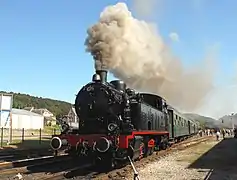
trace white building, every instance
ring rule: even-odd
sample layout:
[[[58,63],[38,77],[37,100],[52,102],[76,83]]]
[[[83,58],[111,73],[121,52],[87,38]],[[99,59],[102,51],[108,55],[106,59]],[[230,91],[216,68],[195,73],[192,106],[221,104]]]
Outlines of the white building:
[[[44,116],[25,110],[21,109],[17,109],[13,108],[12,111],[12,129],[23,129],[21,128],[28,129],[43,129],[44,127]]]
[[[44,108],[36,109],[33,107],[26,107],[23,109],[31,112],[36,113],[40,115],[44,116],[45,120],[45,125],[48,125],[46,126],[50,125],[53,126],[51,125],[56,125],[56,118],[53,113],[48,110],[49,109]]]
[[[28,110],[28,111],[36,113],[42,115],[46,118],[54,118],[54,114],[47,109],[45,108],[36,109],[33,107],[25,107],[24,110]]]
[[[34,112],[38,114],[40,114],[47,118],[53,118],[54,116],[55,115],[48,110],[44,108],[45,109],[33,109],[32,112]]]
[[[77,115],[74,107],[71,107],[67,116],[67,120],[69,125],[72,127],[78,128],[79,126],[79,119]]]

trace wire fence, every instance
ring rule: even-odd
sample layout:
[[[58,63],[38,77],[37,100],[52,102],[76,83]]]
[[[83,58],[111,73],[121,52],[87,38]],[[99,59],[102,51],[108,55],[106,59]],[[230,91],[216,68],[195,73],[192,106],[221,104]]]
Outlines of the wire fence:
[[[61,131],[58,129],[54,128],[50,128],[34,130],[24,129],[25,128],[19,129],[15,129],[3,128],[2,126],[1,130],[0,139],[0,147],[2,147],[6,146],[10,144],[18,144],[22,143],[26,141],[30,141],[36,143],[40,145],[44,141],[48,140],[49,141],[51,139],[52,135],[60,134]]]

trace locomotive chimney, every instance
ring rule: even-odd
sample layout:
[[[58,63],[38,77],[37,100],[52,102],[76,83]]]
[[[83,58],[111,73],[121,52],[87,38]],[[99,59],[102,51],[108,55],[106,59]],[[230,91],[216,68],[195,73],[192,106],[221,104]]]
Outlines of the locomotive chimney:
[[[106,65],[103,64],[103,61],[99,60],[102,58],[98,58],[100,59],[95,59],[95,67],[96,75],[97,73],[100,77],[101,82],[103,83],[107,82],[107,70]]]
[[[102,70],[96,70],[96,75],[97,73],[100,77],[102,83],[108,82],[107,81],[107,70],[103,69],[104,70],[100,69]]]

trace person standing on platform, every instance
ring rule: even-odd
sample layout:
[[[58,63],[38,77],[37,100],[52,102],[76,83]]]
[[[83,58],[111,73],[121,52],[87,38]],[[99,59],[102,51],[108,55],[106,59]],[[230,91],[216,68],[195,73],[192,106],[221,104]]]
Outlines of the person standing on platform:
[[[217,130],[216,134],[216,138],[218,142],[219,140],[220,134],[219,130]]]
[[[224,128],[223,130],[222,128],[222,131],[223,139],[225,139],[225,133],[226,133]]]

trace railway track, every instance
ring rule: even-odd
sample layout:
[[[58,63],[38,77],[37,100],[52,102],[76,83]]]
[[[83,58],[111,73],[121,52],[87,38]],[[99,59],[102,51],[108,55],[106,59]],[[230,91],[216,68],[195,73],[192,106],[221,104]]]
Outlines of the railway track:
[[[38,167],[52,164],[64,162],[71,159],[72,158],[67,155],[62,155],[57,157],[51,156],[47,156],[35,158],[20,160],[9,162],[1,163],[0,166],[1,174],[0,172],[1,177],[3,175],[9,175],[19,173],[30,173],[31,170]]]
[[[31,152],[43,152],[48,151],[52,152],[52,149],[48,148],[33,148],[29,149],[0,149],[0,156],[5,155],[10,155],[8,154],[14,155],[25,154]]]
[[[188,139],[186,140],[173,145],[173,146],[165,150],[159,151],[148,157],[140,160],[141,161],[135,161],[134,164],[136,168],[138,168],[147,164],[158,160],[172,153],[183,150],[190,147],[197,145],[210,139],[210,137],[202,137],[200,138],[193,139]],[[115,170],[97,175],[94,179],[96,180],[115,179],[120,179],[124,178],[132,172],[132,167],[129,165],[126,166],[119,169],[115,169]]]
[[[122,168],[113,170],[109,172],[105,172],[103,173],[95,171],[91,164],[83,164],[83,165],[76,167],[68,168],[67,170],[60,172],[52,174],[40,179],[47,180],[54,180],[69,179],[73,178],[74,179],[95,179],[99,180],[110,179],[118,179],[124,178],[126,174],[128,174],[132,170],[130,166],[128,164],[123,167]],[[139,166],[139,164],[148,163],[152,161],[153,160],[157,160],[173,152],[181,150],[189,147],[194,146],[209,139],[208,137],[203,137],[199,138],[191,138],[176,144],[166,150],[161,151],[157,151],[159,152],[153,154],[153,155],[136,162],[135,163],[136,166]]]
[[[47,148],[42,148],[44,149],[31,149],[19,150],[1,151],[0,149],[0,164],[6,161],[12,161],[24,159],[29,158],[33,158],[45,156],[53,155],[53,151],[52,150]]]
[[[75,178],[73,177],[88,179],[89,177],[89,179],[94,175],[98,174],[98,173],[93,171],[92,165],[88,163],[89,164],[84,164],[78,167],[73,167],[66,170],[62,172],[57,173],[46,176],[48,177],[42,178],[40,179],[43,180],[61,180],[67,178],[65,179]]]
[[[10,176],[20,173],[24,176],[28,176],[29,179],[42,180],[54,180],[69,179],[73,178],[74,179],[95,179],[99,180],[104,179],[120,179],[124,177],[132,171],[130,165],[126,165],[120,169],[116,169],[109,172],[103,172],[103,173],[95,171],[91,164],[81,159],[72,159],[71,157],[64,155],[65,156],[53,157],[47,157],[29,160],[25,160],[9,163],[8,162],[7,169],[1,170],[0,176],[5,176],[8,180]],[[152,161],[155,161],[173,152],[181,150],[189,147],[194,146],[211,138],[207,137],[200,138],[191,138],[181,142],[173,145],[172,147],[162,151],[159,151],[150,156],[139,161],[135,162],[135,166],[138,167]],[[1,180],[5,178],[0,177]]]

